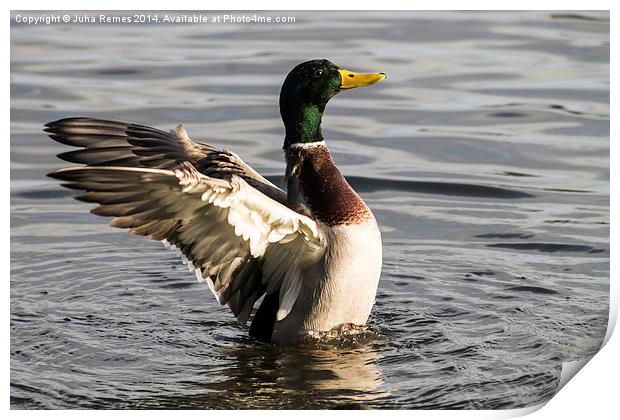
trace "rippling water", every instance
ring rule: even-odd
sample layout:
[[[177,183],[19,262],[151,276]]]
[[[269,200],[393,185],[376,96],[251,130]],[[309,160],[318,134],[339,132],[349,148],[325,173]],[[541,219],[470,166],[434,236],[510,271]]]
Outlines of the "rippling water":
[[[606,330],[609,293],[609,14],[534,12],[314,13],[288,12],[298,21],[285,25],[11,25],[11,401],[13,408],[333,408],[517,408],[545,402],[556,390],[562,362],[590,356],[600,347]],[[280,83],[295,63],[314,58],[328,58],[347,69],[386,72],[390,78],[380,85],[339,95],[329,103],[323,131],[341,169],[375,212],[384,238],[384,265],[376,303],[367,334],[287,349],[254,342],[174,255],[160,245],[106,226],[106,220],[89,214],[87,204],[77,202],[45,174],[64,165],[54,155],[67,150],[41,133],[44,122],[75,115],[120,119],[169,129],[182,122],[192,137],[235,151],[259,170],[279,180],[284,168],[281,147],[283,132],[277,106]]]

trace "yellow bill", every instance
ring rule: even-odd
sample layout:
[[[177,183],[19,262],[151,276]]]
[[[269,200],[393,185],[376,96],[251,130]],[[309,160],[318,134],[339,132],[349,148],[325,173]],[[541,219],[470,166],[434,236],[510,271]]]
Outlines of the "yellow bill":
[[[338,69],[341,76],[341,83],[339,87],[342,89],[349,89],[359,87],[368,86],[377,83],[382,80],[386,78],[386,76],[384,73],[366,74],[360,73],[356,73],[341,69]]]

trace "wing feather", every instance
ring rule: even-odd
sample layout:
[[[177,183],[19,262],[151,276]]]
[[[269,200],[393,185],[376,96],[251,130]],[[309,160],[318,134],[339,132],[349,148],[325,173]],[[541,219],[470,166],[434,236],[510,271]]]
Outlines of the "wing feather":
[[[45,130],[54,141],[81,149],[60,153],[58,157],[69,162],[93,166],[117,166],[140,167],[175,170],[184,162],[191,162],[197,170],[210,177],[228,179],[233,175],[239,176],[252,186],[274,200],[286,205],[287,194],[262,176],[247,164],[236,154],[192,140],[180,124],[175,131],[165,131],[137,124],[84,117],[64,119],[48,123]]]
[[[87,166],[63,169],[50,175],[70,184],[72,188],[87,190],[80,197],[83,201],[99,203],[91,212],[95,214],[114,217],[112,226],[126,228],[132,233],[154,239],[176,248],[186,257],[189,269],[194,271],[199,280],[205,281],[220,303],[228,305],[240,322],[246,322],[257,299],[264,294],[280,289],[280,308],[277,315],[279,320],[287,316],[297,299],[301,285],[300,271],[306,261],[314,261],[324,250],[324,239],[315,221],[286,207],[251,186],[241,176],[233,175],[226,179],[210,177],[200,173],[190,162],[184,162],[174,169],[134,167],[109,167]]]

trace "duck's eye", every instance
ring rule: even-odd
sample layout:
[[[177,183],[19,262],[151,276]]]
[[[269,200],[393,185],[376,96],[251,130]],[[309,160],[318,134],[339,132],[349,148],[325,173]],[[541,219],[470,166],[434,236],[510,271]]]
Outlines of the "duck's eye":
[[[321,69],[319,69],[315,71],[314,76],[317,77],[321,77],[323,74],[323,70]]]

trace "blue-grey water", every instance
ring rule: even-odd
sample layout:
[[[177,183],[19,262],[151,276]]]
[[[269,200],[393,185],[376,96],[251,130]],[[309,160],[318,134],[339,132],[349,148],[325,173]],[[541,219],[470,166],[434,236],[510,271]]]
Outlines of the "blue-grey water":
[[[518,408],[546,402],[556,391],[562,363],[593,355],[601,345],[607,325],[609,294],[609,14],[602,12],[280,12],[261,15],[296,17],[291,24],[17,24],[12,13],[11,39],[11,406],[19,408]],[[78,115],[126,120],[168,129],[182,122],[193,138],[235,151],[261,172],[278,179],[283,172],[282,129],[277,105],[280,84],[293,65],[311,58],[327,58],[352,71],[385,71],[389,78],[379,85],[340,94],[328,104],[323,132],[341,170],[369,204],[380,223],[384,244],[383,271],[368,335],[309,346],[286,348],[253,342],[225,307],[220,307],[204,284],[197,283],[176,255],[158,244],[107,226],[107,219],[88,214],[89,204],[80,203],[45,174],[65,165],[54,155],[69,149],[48,139],[41,130],[45,122]]]

